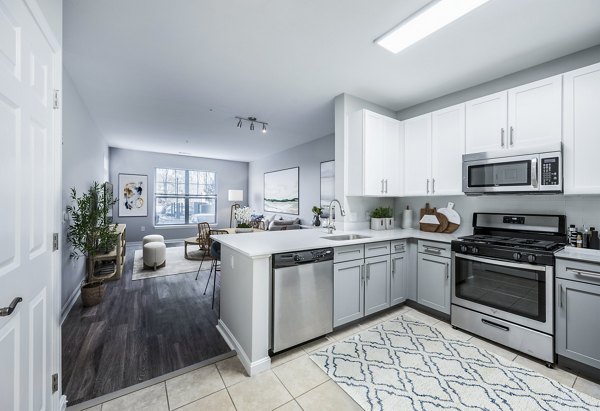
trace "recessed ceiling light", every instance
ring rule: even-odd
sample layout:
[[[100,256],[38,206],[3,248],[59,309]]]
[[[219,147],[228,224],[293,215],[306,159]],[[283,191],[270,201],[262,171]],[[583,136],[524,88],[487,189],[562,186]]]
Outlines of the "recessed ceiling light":
[[[397,53],[412,45],[456,20],[489,1],[490,0],[439,0],[431,3],[405,20],[398,26],[375,40],[377,44],[394,53]]]

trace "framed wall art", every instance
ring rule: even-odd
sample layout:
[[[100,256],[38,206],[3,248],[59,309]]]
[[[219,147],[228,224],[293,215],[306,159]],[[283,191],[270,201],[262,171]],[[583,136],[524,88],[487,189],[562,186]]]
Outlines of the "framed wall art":
[[[264,211],[267,212],[291,214],[299,215],[299,167],[295,167],[287,169],[264,173]]]
[[[118,182],[119,186],[118,198],[118,209],[119,217],[146,217],[148,214],[148,179],[147,175],[131,174],[119,174]]]

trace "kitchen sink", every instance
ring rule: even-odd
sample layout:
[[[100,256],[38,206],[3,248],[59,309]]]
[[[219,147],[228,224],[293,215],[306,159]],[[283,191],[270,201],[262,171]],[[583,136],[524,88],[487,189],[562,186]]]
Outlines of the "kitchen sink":
[[[353,240],[371,238],[370,236],[361,235],[357,234],[345,234],[341,235],[334,235],[321,237],[321,238],[329,240],[338,241],[342,241]]]

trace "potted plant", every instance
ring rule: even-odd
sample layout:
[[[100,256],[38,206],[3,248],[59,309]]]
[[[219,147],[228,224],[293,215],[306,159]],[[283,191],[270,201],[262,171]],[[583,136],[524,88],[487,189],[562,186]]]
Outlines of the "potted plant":
[[[322,213],[322,208],[315,206],[313,206],[312,209],[312,213],[314,214],[313,221],[313,225],[317,227],[321,225],[320,217]]]
[[[371,230],[380,230],[393,229],[394,225],[393,210],[389,207],[377,207],[371,214]]]
[[[248,207],[242,207],[237,209],[236,209],[234,214],[237,222],[236,232],[240,233],[245,232],[252,232],[253,230],[251,223],[252,215],[252,210]]]
[[[82,283],[81,290],[82,301],[84,306],[92,306],[97,304],[102,300],[105,289],[103,282],[94,280],[94,273],[95,267],[94,256],[111,250],[116,246],[118,236],[115,225],[108,222],[107,215],[109,210],[116,201],[112,199],[112,192],[108,192],[97,182],[93,182],[86,193],[79,195],[75,188],[71,188],[70,198],[72,203],[66,207],[72,221],[67,230],[67,240],[72,245],[71,258],[77,259],[82,256],[86,257],[86,280]]]

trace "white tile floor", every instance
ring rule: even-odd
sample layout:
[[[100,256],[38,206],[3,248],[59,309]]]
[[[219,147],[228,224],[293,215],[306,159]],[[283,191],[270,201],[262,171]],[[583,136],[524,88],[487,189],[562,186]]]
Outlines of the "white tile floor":
[[[95,411],[128,410],[184,411],[201,410],[269,410],[290,411],[361,410],[359,406],[309,358],[308,354],[403,313],[408,313],[427,324],[436,325],[445,335],[469,341],[482,348],[520,364],[596,398],[600,398],[600,385],[559,369],[548,369],[542,364],[457,330],[443,322],[405,306],[392,312],[387,312],[378,317],[333,333],[328,336],[272,358],[272,369],[252,378],[247,377],[237,357],[230,358],[107,402],[89,409]]]

